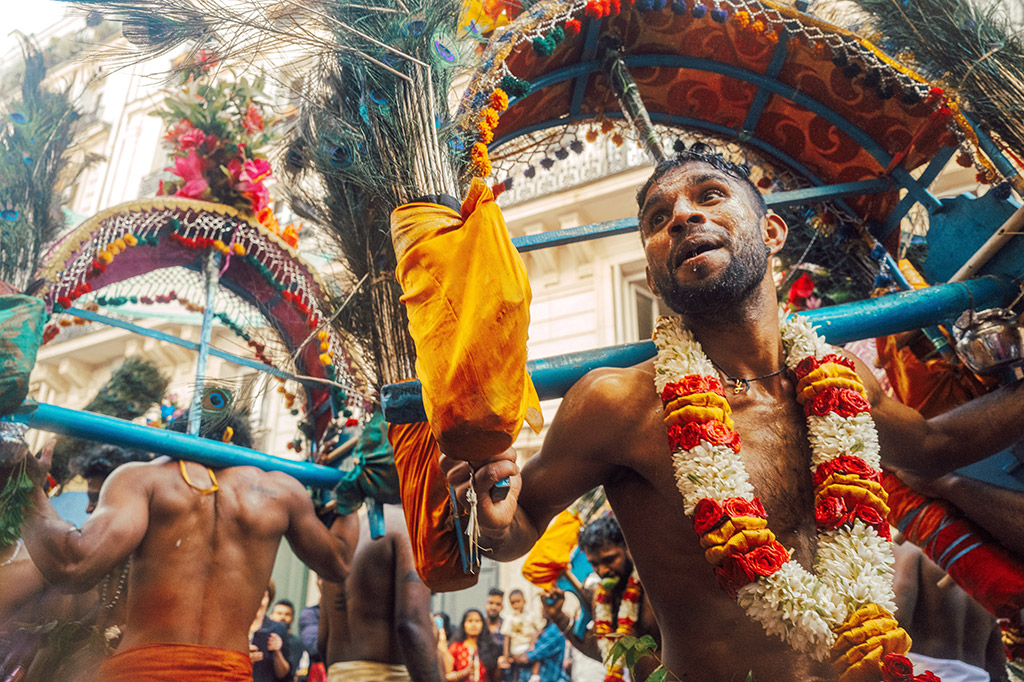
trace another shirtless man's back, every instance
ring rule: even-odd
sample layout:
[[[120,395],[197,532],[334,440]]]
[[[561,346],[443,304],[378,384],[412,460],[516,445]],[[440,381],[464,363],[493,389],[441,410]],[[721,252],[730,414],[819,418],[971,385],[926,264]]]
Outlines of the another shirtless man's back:
[[[340,518],[332,525],[332,533],[341,534],[349,524],[359,524],[359,539],[348,578],[342,583],[324,581],[322,588],[319,639],[318,644],[328,669],[329,680],[392,682],[411,679],[415,682],[436,682],[439,678],[436,643],[430,610],[430,591],[417,575],[405,522],[400,508],[388,505],[385,509],[386,535],[375,540],[371,539],[367,522],[358,522],[356,514]]]
[[[104,665],[103,680],[127,678],[145,665],[147,673],[166,669],[170,680],[174,674],[211,675],[210,679],[252,679],[247,632],[269,579],[281,537],[286,536],[298,557],[328,579],[344,579],[351,551],[343,540],[331,535],[315,515],[309,495],[300,483],[286,474],[266,472],[248,466],[211,471],[203,466],[162,457],[151,462],[125,465],[113,473],[104,485],[96,511],[80,531],[60,519],[39,486],[34,492],[33,506],[26,519],[24,534],[29,553],[47,579],[74,591],[88,589],[130,556],[127,625],[118,653]]]

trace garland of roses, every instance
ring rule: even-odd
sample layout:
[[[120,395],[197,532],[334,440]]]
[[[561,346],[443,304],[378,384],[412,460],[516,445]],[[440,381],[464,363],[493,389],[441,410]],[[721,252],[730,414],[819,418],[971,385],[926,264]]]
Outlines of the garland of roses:
[[[766,511],[754,493],[741,457],[741,439],[733,429],[730,406],[713,364],[678,317],[660,317],[653,337],[659,353],[655,362],[655,385],[663,403],[677,486],[684,499],[684,512],[694,519],[694,528],[722,589],[739,603],[766,631],[818,660],[829,659],[842,682],[861,680],[938,680],[931,672],[914,678],[907,653],[911,639],[894,619],[892,553],[885,492],[880,483],[878,440],[863,387],[851,360],[838,355],[803,319],[793,315],[781,324],[787,364],[797,379],[797,400],[805,409],[812,455],[811,472],[815,486],[815,518],[819,534],[814,576],[791,558],[768,528]]]
[[[611,606],[613,599],[610,586],[606,587],[603,582],[596,590],[594,612],[594,629],[600,651],[607,670],[604,682],[623,682],[623,669],[620,663],[609,663],[615,642],[623,636],[632,635],[638,618],[642,588],[635,568],[628,580],[620,602],[616,620],[616,631],[612,633]]]

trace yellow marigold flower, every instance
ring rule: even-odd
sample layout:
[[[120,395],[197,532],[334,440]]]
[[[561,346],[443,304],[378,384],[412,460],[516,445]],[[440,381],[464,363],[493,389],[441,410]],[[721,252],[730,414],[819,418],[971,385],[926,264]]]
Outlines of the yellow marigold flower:
[[[123,251],[127,246],[126,241],[123,237],[115,240],[115,244],[119,251]]]
[[[821,365],[803,377],[799,382],[796,390],[798,402],[802,404],[810,400],[819,393],[827,388],[848,388],[856,391],[866,398],[866,391],[856,371],[838,363],[829,362]]]
[[[739,11],[734,14],[734,19],[737,24],[742,28],[746,28],[750,23],[750,14],[745,11]]]
[[[134,246],[138,244],[138,239],[132,234],[126,234],[123,239],[126,245],[130,247]]]
[[[714,565],[720,565],[728,554],[745,554],[754,549],[774,541],[775,537],[771,530],[764,528],[760,529],[739,530],[731,536],[724,544],[711,547],[705,551],[705,557],[708,562]]]
[[[329,333],[325,330],[320,330],[318,333],[318,338],[320,341],[324,341],[329,339]]]
[[[485,125],[489,128],[493,129],[498,125],[500,114],[494,109],[490,107],[484,107],[481,111],[480,125]]]
[[[329,350],[329,341],[321,341],[320,345],[320,349],[321,351],[325,351]]]
[[[319,357],[321,364],[325,366],[331,366],[332,362],[331,356],[327,353],[322,353]]]
[[[246,250],[244,246],[240,243],[235,243],[232,248],[235,254],[240,256],[244,256],[246,254]]]
[[[224,254],[227,250],[227,247],[223,241],[218,239],[219,240],[214,240],[213,245],[216,250]]]
[[[108,251],[101,251],[98,256],[98,260],[104,264],[110,264],[114,257],[112,253]]]
[[[502,89],[496,88],[490,96],[490,106],[500,113],[505,111],[509,104],[509,97]]]
[[[485,125],[482,121],[478,126],[479,138],[480,142],[487,144],[493,141],[493,130]]]

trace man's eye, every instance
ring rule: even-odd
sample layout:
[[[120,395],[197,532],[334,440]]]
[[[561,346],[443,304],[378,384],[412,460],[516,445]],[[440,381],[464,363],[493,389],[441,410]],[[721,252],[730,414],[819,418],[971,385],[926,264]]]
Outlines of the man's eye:
[[[659,211],[652,215],[650,222],[651,226],[657,227],[663,224],[667,220],[668,214],[663,211]]]
[[[702,194],[702,201],[706,202],[712,200],[726,196],[722,190],[716,188],[705,190]]]

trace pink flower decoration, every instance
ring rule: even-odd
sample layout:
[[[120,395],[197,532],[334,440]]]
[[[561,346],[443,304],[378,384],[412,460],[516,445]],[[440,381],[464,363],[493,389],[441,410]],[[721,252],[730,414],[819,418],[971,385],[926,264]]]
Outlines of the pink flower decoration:
[[[193,128],[179,135],[177,142],[178,150],[186,151],[198,148],[207,139],[205,134],[201,129]]]
[[[186,157],[174,157],[174,166],[165,169],[180,177],[184,181],[184,185],[179,189],[175,196],[198,198],[210,187],[204,175],[207,161],[197,155],[193,148]]]

